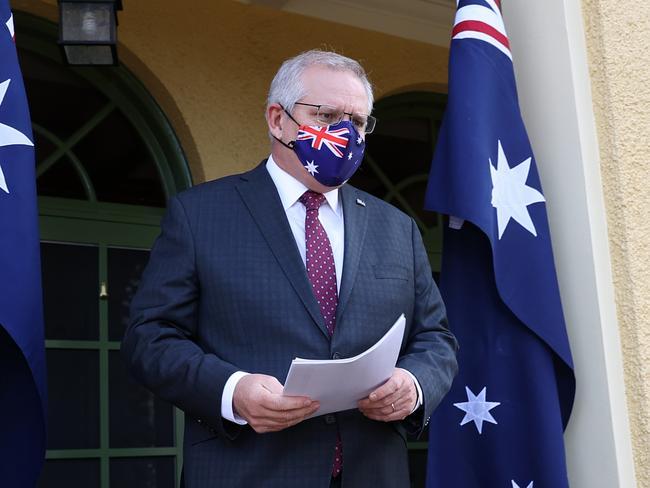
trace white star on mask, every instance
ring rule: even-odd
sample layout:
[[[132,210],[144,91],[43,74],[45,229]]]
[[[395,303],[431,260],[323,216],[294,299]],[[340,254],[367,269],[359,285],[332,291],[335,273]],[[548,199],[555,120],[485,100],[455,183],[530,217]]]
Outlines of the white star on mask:
[[[312,175],[319,172],[317,170],[318,165],[315,165],[314,161],[310,161],[312,162],[308,162],[305,166],[306,170]]]

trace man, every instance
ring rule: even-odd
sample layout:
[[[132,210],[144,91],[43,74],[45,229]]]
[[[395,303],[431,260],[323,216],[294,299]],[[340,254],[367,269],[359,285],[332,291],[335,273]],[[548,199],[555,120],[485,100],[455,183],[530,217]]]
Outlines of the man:
[[[366,133],[374,129],[372,89],[359,63],[331,52],[309,51],[285,62],[272,81],[265,115],[272,140],[271,156],[253,171],[203,184],[172,198],[132,307],[132,321],[121,347],[134,375],[156,394],[182,408],[186,415],[184,445],[184,481],[186,487],[408,487],[406,431],[419,432],[447,390],[456,371],[456,341],[447,329],[444,308],[432,277],[419,232],[411,218],[385,203],[344,183],[361,163]],[[342,358],[356,355],[378,341],[402,312],[407,320],[400,356],[392,377],[359,403],[357,409],[306,419],[320,406],[310,398],[282,396],[282,385],[292,358]]]

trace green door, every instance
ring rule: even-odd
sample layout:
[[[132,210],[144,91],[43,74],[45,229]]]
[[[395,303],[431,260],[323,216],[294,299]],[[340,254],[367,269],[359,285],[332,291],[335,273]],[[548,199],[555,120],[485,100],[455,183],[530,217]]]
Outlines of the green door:
[[[49,399],[48,418],[49,423],[47,459],[40,486],[55,487],[133,487],[150,486],[173,488],[178,482],[181,463],[182,414],[171,405],[157,398],[135,382],[127,372],[119,352],[120,342],[128,322],[128,307],[148,258],[150,248],[158,232],[162,209],[110,204],[94,204],[92,209],[74,202],[43,198],[40,202],[41,244]]]

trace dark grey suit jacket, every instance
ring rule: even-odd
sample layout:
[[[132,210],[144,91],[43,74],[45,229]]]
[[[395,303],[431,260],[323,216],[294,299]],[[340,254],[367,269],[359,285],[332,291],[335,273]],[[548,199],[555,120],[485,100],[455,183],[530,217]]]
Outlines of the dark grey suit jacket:
[[[186,415],[184,443],[184,478],[186,487],[329,487],[337,428],[342,440],[344,462],[342,478],[343,487],[408,487],[408,469],[405,431],[420,431],[448,389],[457,370],[455,355],[457,344],[447,328],[443,303],[434,282],[418,229],[412,219],[386,203],[345,184],[340,191],[345,223],[344,262],[335,333],[330,340],[275,186],[263,164],[249,172],[203,184],[172,198],[132,307],[132,321],[121,347],[132,373],[153,392],[183,409]],[[221,393],[229,376],[237,370],[271,375],[284,382],[292,358],[352,357],[374,344],[403,312],[408,320],[398,365],[414,374],[423,390],[424,405],[403,422],[386,423],[369,420],[356,410],[313,418],[281,432],[261,434],[223,419],[220,414]]]

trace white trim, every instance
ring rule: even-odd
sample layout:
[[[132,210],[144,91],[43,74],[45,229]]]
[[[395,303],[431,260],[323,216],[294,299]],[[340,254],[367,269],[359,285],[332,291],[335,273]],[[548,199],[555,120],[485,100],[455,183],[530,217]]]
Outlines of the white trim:
[[[577,377],[577,392],[574,410],[565,436],[570,485],[575,487],[606,488],[632,488],[636,486],[626,399],[621,348],[616,311],[606,217],[600,171],[599,153],[580,0],[519,0],[504,3],[504,16],[510,37],[522,110],[536,158],[546,198],[558,276]]]

